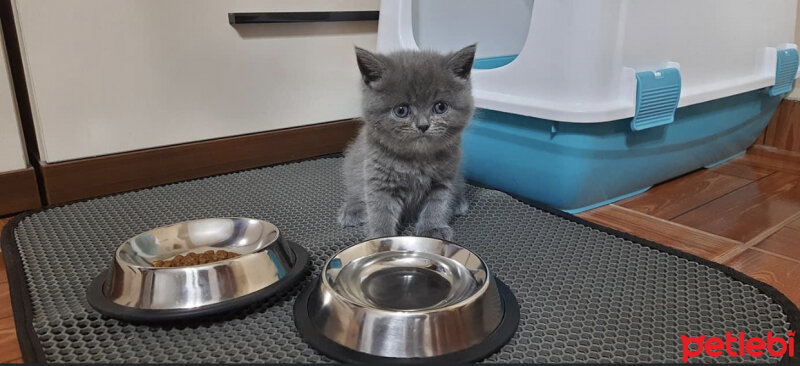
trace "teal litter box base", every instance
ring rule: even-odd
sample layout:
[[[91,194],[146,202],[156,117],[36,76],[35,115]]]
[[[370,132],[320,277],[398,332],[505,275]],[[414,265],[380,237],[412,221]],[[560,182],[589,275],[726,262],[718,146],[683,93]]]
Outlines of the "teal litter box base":
[[[643,193],[647,191],[653,187],[648,185],[648,187],[616,197],[600,202],[583,207],[572,209],[562,210],[571,214],[576,214],[616,202],[638,195]]]
[[[463,145],[464,156],[462,166],[466,178],[480,184],[499,189],[511,194],[538,201],[568,212],[578,212],[636,194],[642,189],[706,166],[712,166],[738,155],[751,145],[766,126],[783,96],[769,96],[762,89],[677,109],[674,123],[633,132],[630,127],[631,118],[601,123],[566,123],[483,109],[476,110],[475,117],[464,132]]]
[[[741,151],[731,156],[711,164],[707,165],[704,166],[704,168],[710,169],[718,166],[728,162],[732,160],[742,156],[745,155],[746,151]]]

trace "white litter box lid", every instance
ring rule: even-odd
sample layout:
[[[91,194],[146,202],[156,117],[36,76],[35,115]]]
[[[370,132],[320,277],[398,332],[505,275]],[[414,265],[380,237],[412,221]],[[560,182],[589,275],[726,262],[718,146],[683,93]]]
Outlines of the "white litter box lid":
[[[594,123],[633,117],[636,109],[636,73],[674,67],[680,70],[681,87],[678,108],[775,85],[777,50],[793,48],[797,0],[657,0],[535,0],[527,38],[518,56],[509,64],[493,69],[473,70],[474,97],[478,107],[563,122]],[[378,35],[378,51],[385,52],[401,49],[419,49],[412,30],[416,1],[382,0]],[[456,32],[474,22],[479,22],[492,15],[484,12],[468,20],[443,14],[426,28],[439,27],[442,32]],[[456,50],[472,42],[465,42],[440,51]],[[436,0],[453,2],[453,6],[467,6],[459,0]],[[504,27],[495,27],[500,38]]]

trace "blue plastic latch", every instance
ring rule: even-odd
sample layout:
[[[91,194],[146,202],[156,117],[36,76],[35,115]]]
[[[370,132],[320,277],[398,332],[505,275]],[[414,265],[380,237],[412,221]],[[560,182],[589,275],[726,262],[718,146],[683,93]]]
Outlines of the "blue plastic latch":
[[[769,90],[768,94],[771,96],[776,96],[781,94],[790,92],[793,88],[793,84],[798,68],[798,53],[797,49],[790,48],[790,49],[777,50],[777,58],[775,84]]]
[[[668,124],[673,122],[675,113],[680,99],[681,87],[681,77],[678,68],[666,68],[660,70],[640,72],[636,74],[637,83],[635,115],[631,122],[631,129],[637,131]]]

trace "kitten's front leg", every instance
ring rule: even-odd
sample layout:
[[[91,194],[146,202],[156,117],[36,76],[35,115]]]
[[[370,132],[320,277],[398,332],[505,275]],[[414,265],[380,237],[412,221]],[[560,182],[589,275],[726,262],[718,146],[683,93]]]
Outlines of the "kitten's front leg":
[[[365,206],[364,202],[356,197],[348,197],[340,209],[338,221],[342,227],[352,227],[361,226],[365,220]]]
[[[392,193],[390,189],[375,189],[367,192],[367,203],[366,201],[368,238],[376,238],[396,235],[398,226],[402,213],[402,202],[398,196]]]
[[[452,213],[451,202],[453,198],[453,193],[451,187],[446,185],[435,185],[431,190],[426,198],[423,208],[420,213],[416,225],[416,235],[430,237],[448,240],[452,240],[454,232],[448,223]]]
[[[469,206],[467,199],[466,200],[465,184],[463,176],[459,172],[454,179],[452,191],[453,198],[452,201],[452,213],[456,216],[461,216],[466,215],[468,210]]]

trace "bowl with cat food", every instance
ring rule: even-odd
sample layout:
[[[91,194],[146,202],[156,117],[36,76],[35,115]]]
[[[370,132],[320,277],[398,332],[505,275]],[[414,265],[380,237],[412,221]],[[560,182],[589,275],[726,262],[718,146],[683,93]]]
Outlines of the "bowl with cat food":
[[[348,363],[462,363],[480,360],[494,353],[514,335],[519,321],[519,307],[511,290],[493,275],[484,261],[473,252],[452,242],[432,238],[404,236],[373,239],[346,248],[328,260],[314,284],[304,290],[295,302],[295,322],[304,340],[322,353],[338,361]]]
[[[156,228],[137,235],[127,240],[115,250],[110,267],[95,278],[87,289],[87,299],[90,305],[104,315],[128,321],[142,322],[173,321],[230,311],[275,296],[288,289],[301,278],[308,264],[308,254],[304,248],[285,239],[275,225],[266,221],[247,218],[208,218],[181,222]]]

